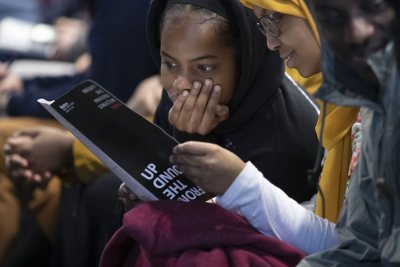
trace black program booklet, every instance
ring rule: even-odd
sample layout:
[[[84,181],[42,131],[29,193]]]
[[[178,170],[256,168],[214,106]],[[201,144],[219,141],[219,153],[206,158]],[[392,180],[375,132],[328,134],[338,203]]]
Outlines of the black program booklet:
[[[198,200],[204,201],[210,198],[209,194],[186,178],[181,171],[169,162],[173,147],[179,143],[159,127],[133,111],[108,91],[93,81],[88,80],[79,84],[63,96],[53,101],[41,99],[37,100],[47,110],[62,124],[68,129],[141,199],[146,200],[166,199],[187,201]]]

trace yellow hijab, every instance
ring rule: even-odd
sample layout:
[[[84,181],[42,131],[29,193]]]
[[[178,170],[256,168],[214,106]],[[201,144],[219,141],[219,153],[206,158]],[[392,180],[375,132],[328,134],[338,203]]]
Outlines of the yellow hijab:
[[[342,206],[348,178],[348,173],[351,156],[351,128],[356,119],[358,112],[358,108],[344,107],[327,104],[325,120],[325,126],[323,130],[323,145],[326,150],[326,155],[320,181],[320,186],[325,198],[325,217],[332,222],[336,222],[340,210]],[[239,0],[246,6],[251,7],[251,4],[258,6],[267,10],[298,17],[306,19],[319,45],[320,39],[316,24],[307,6],[303,0]],[[309,78],[304,78],[294,69],[290,69],[286,68],[286,72],[296,81],[304,86],[309,93],[314,94],[322,83],[322,73],[319,73]],[[317,215],[322,216],[322,199],[318,193],[316,211]],[[316,131],[319,136],[322,120],[322,114],[320,114],[316,127]]]

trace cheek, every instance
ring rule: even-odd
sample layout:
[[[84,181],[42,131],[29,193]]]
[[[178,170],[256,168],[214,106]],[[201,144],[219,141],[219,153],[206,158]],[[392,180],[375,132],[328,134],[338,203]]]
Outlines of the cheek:
[[[221,81],[221,83],[216,83],[214,84],[219,84],[221,87],[221,95],[219,103],[224,104],[228,104],[232,98],[233,95],[237,84],[236,75],[228,75],[222,78]]]
[[[165,90],[169,93],[171,93],[173,80],[172,76],[170,75],[164,71],[163,72],[163,68],[161,68],[160,73],[160,80],[162,85],[164,89]]]
[[[320,71],[319,64],[320,66],[320,48],[316,42],[312,42],[314,43],[309,43],[309,45],[305,45],[304,44],[300,51],[303,51],[302,56],[301,54],[302,59],[301,59],[311,75],[315,74]]]
[[[233,84],[226,84],[223,88],[221,85],[222,89],[220,90],[222,90],[220,99],[219,103],[223,104],[225,105],[229,103],[232,98],[234,92],[234,88],[235,88]]]

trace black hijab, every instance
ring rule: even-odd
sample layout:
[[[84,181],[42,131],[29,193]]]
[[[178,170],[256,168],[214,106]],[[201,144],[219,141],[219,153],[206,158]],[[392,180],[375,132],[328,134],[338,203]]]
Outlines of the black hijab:
[[[176,3],[196,5],[210,10],[221,16],[227,18],[233,25],[239,33],[240,59],[240,67],[238,83],[232,98],[229,104],[230,114],[229,118],[212,131],[212,134],[222,134],[236,129],[252,117],[257,110],[276,92],[282,82],[284,73],[282,61],[277,52],[270,52],[266,47],[266,43],[265,36],[260,32],[256,26],[256,18],[252,11],[242,6],[239,1],[199,0],[155,0],[152,1],[147,20],[147,36],[151,53],[157,66],[161,66],[159,32],[160,19],[167,5]],[[164,103],[169,101],[163,99]],[[166,94],[162,97],[167,98]]]

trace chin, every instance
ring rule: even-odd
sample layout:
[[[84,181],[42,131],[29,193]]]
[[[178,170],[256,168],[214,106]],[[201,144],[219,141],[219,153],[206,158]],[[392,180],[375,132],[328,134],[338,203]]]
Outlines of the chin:
[[[297,69],[301,76],[305,78],[309,78],[314,74],[310,74],[310,73],[311,72],[300,69]]]
[[[308,68],[299,68],[297,69],[300,74],[305,78],[309,78],[317,74],[322,71],[318,68],[314,69]]]

